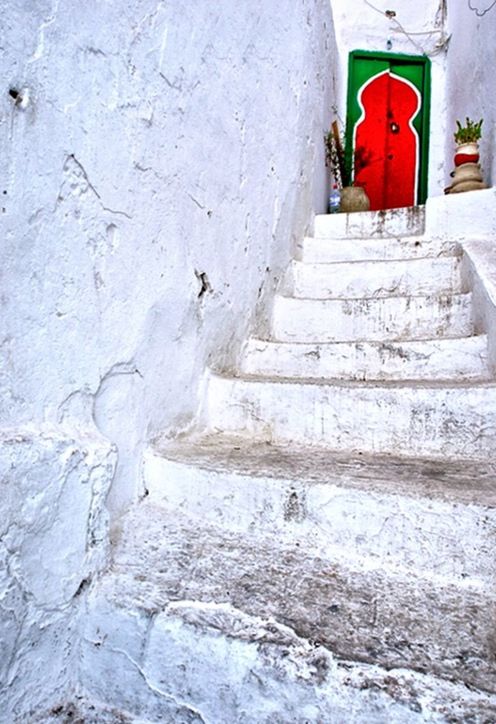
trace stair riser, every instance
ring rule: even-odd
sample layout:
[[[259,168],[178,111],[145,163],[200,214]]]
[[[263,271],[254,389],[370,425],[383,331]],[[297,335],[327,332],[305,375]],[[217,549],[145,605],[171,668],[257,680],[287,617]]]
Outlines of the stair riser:
[[[459,254],[461,245],[452,241],[444,241],[427,239],[423,237],[402,237],[387,239],[329,239],[306,237],[302,246],[298,251],[298,258],[307,263],[325,263],[375,260],[379,261],[384,260],[417,259],[415,258],[449,256]]]
[[[231,379],[212,376],[208,385],[204,419],[208,430],[238,433],[274,441],[299,441],[303,443],[325,445],[331,449],[426,457],[442,457],[491,459],[496,448],[496,421],[495,388],[475,387],[435,388],[412,386],[389,388],[385,387],[307,384]]]
[[[491,698],[421,674],[391,671],[364,664],[340,664],[323,648],[313,646],[265,620],[247,617],[234,609],[179,605],[169,613],[160,611],[153,617],[138,609],[126,611],[105,600],[92,600],[82,648],[83,686],[95,697],[126,708],[143,720],[153,721],[228,724],[241,720],[247,724],[274,724],[278,722],[349,722],[351,711],[354,724],[386,722],[421,724],[427,720],[492,721],[495,710]],[[224,624],[227,634],[219,630],[219,624]],[[101,642],[98,648],[91,641]]]
[[[470,336],[473,332],[471,294],[450,297],[391,297],[383,299],[343,300],[302,300],[277,295],[274,301],[272,324],[273,338],[278,341],[321,342],[366,340],[377,341],[420,339],[445,336],[453,337]]]
[[[459,380],[478,379],[489,376],[487,364],[487,338],[482,335],[478,337],[404,343],[344,343],[321,345],[266,342],[262,340],[250,340],[242,360],[241,369],[243,373],[300,378],[316,378],[362,380],[422,379],[426,380],[447,379]]]
[[[425,223],[425,212],[423,207],[415,207],[411,208],[393,209],[387,211],[363,212],[347,214],[319,215],[315,216],[314,237],[322,237],[330,239],[341,238],[359,238],[419,235],[423,234]]]
[[[179,512],[205,522],[218,525],[227,530],[248,533],[272,531],[277,538],[295,542],[324,559],[347,561],[352,565],[379,565],[385,569],[399,567],[421,576],[444,576],[448,581],[476,579],[491,585],[495,583],[494,558],[494,542],[496,538],[496,509],[476,505],[466,506],[428,498],[417,498],[405,495],[387,495],[373,490],[353,489],[331,475],[326,484],[205,469],[170,460],[147,451],[144,465],[144,480],[151,501],[162,505],[173,513]],[[413,492],[418,484],[413,476],[411,483]]]
[[[299,262],[293,262],[289,270],[288,278],[289,295],[300,298],[321,299],[338,299],[363,298],[408,295],[418,296],[425,295],[458,293],[469,290],[463,288],[460,273],[460,260],[456,258],[444,258],[413,261],[363,262],[332,264],[310,264]]]

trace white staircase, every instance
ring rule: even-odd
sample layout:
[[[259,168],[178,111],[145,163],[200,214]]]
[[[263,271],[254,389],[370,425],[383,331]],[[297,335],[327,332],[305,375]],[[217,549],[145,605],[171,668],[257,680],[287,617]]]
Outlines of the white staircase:
[[[92,696],[149,721],[229,723],[240,722],[487,722],[496,720],[496,465],[496,386],[487,364],[487,336],[474,323],[471,293],[456,242],[424,238],[422,208],[316,218],[315,237],[305,239],[275,298],[270,338],[248,340],[237,376],[210,373],[197,435],[179,440],[158,440],[145,456],[144,474],[149,496],[126,516],[115,550],[113,568],[89,594],[82,668],[85,690]]]

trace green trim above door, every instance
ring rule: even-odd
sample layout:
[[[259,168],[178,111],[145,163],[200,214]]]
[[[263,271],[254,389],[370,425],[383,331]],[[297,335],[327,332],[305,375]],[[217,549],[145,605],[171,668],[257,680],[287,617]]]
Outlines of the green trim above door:
[[[418,175],[416,189],[416,203],[423,204],[427,198],[430,112],[431,88],[431,61],[425,56],[419,56],[381,52],[355,50],[349,54],[349,60],[346,133],[346,153],[349,160],[352,156],[355,130],[359,121],[363,120],[364,110],[360,103],[360,93],[368,82],[384,73],[390,73],[392,77],[400,80],[396,82],[401,84],[401,79],[417,90],[421,99],[420,108],[411,121],[411,126],[418,135],[419,142],[418,153]]]

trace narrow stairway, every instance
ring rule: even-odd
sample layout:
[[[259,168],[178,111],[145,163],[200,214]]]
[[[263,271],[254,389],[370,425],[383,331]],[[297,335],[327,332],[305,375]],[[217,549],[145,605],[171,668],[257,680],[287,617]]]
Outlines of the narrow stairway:
[[[237,375],[210,372],[197,434],[178,440],[158,439],[145,455],[144,474],[149,495],[127,515],[115,545],[113,567],[89,593],[82,658],[83,686],[91,696],[149,721],[229,723],[238,722],[487,722],[496,720],[496,600],[494,554],[496,538],[496,469],[492,459],[496,436],[495,384],[486,359],[487,337],[474,325],[471,292],[458,243],[425,238],[423,208],[316,218],[314,237],[305,239],[275,299],[269,338],[248,340]]]

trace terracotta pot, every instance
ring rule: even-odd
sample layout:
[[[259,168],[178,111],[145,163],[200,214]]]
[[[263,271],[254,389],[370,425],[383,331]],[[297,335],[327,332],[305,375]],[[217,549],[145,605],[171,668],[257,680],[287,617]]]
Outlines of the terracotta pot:
[[[363,211],[368,211],[370,208],[370,201],[363,187],[358,186],[354,187],[343,187],[341,191],[341,204],[340,208],[342,212],[349,213]]]
[[[486,189],[488,187],[483,181],[470,180],[466,181],[463,181],[453,185],[445,192],[453,194],[476,190]]]
[[[481,181],[482,177],[480,167],[477,163],[466,163],[456,167],[453,175],[454,179],[453,185],[460,182],[473,181]]]
[[[479,148],[478,143],[474,142],[469,143],[461,144],[457,147],[455,154],[454,161],[457,167],[463,164],[470,163],[478,163],[479,159]]]

